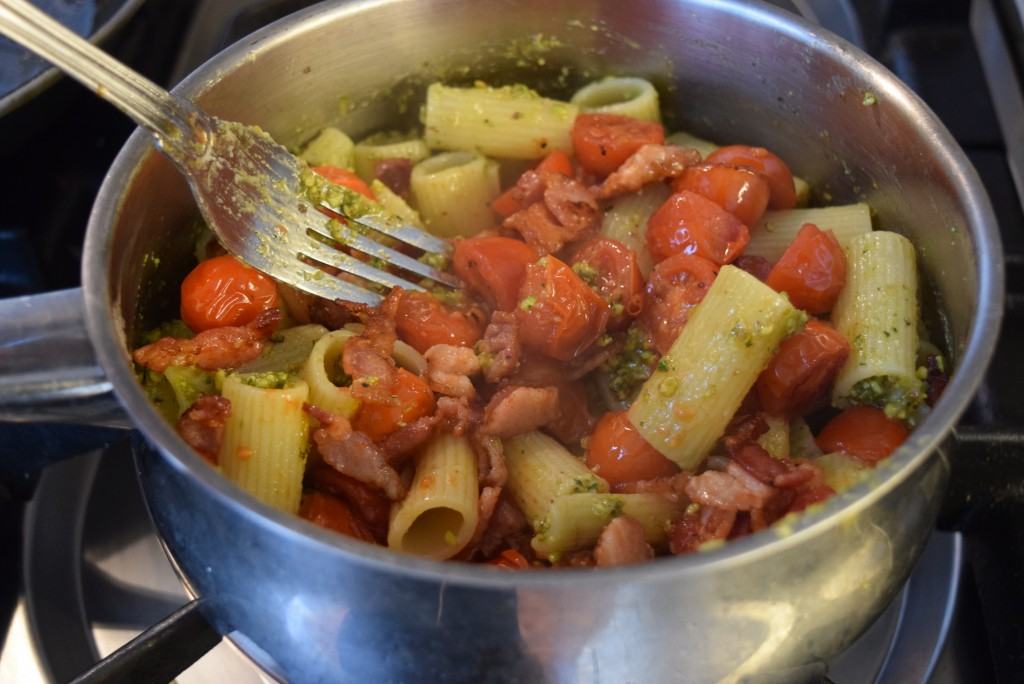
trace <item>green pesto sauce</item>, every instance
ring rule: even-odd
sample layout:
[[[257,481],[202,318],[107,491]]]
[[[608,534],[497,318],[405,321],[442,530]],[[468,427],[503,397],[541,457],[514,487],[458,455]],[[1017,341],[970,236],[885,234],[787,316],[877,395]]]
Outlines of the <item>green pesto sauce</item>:
[[[617,517],[622,514],[624,503],[620,498],[610,496],[605,497],[601,497],[593,506],[594,515],[610,520]]]
[[[628,329],[623,349],[609,360],[603,368],[609,376],[608,386],[612,393],[622,401],[629,401],[638,394],[642,385],[651,375],[655,366],[658,362],[658,355],[648,341],[647,337],[638,326],[634,325]]]
[[[246,385],[263,389],[283,389],[289,381],[290,377],[289,373],[281,371],[270,371],[262,373],[245,374],[240,377],[241,381]]]
[[[911,381],[891,376],[874,376],[860,381],[853,386],[847,398],[850,403],[858,405],[868,405],[882,409],[888,417],[913,423],[919,409],[925,398],[921,383],[917,381]]]

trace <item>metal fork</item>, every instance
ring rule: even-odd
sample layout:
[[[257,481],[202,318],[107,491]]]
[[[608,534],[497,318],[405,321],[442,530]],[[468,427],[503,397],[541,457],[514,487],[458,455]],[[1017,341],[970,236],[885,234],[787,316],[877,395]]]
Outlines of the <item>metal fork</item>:
[[[381,243],[376,237],[385,236],[428,253],[446,254],[451,248],[447,242],[414,227],[400,224],[356,192],[330,183],[311,172],[308,167],[258,127],[221,120],[199,109],[191,102],[171,94],[98,49],[23,0],[0,0],[0,32],[51,62],[121,110],[155,136],[157,146],[184,174],[205,220],[227,250],[255,268],[289,285],[317,296],[375,305],[382,299],[381,288],[425,289],[418,284],[337,249],[339,243],[372,259],[448,287],[458,287],[459,281],[453,276]],[[345,222],[333,221],[319,210],[322,206],[336,212]],[[322,266],[335,268],[353,278],[335,277]]]

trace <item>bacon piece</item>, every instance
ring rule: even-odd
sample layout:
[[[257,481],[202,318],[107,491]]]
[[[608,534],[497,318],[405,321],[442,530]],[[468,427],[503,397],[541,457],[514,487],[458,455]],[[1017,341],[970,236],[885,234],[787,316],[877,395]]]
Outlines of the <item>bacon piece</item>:
[[[525,517],[515,504],[506,496],[496,497],[496,504],[477,544],[478,552],[485,558],[491,558],[507,548],[514,548],[528,558],[535,557],[530,542],[532,531]],[[481,493],[481,504],[485,492],[496,491],[500,494],[503,488],[485,487]]]
[[[480,429],[481,433],[506,438],[534,430],[559,417],[558,390],[554,387],[540,387],[508,386],[500,390],[493,396],[485,409],[483,423]]]
[[[514,185],[510,190],[510,195],[520,207],[526,207],[540,201],[544,198],[545,182],[541,175],[534,170],[530,169],[522,173]]]
[[[344,304],[348,309],[362,321],[364,329],[359,335],[348,340],[342,354],[342,365],[345,372],[353,378],[351,385],[352,395],[358,399],[372,403],[388,403],[391,399],[391,391],[396,371],[392,350],[397,337],[395,330],[395,316],[403,291],[399,288],[394,288],[379,306],[372,308],[357,304]]]
[[[374,535],[367,524],[356,514],[346,502],[341,499],[319,491],[313,490],[303,494],[298,515],[318,526],[370,543],[375,543]]]
[[[564,444],[571,444],[578,443],[585,437],[592,433],[596,420],[588,408],[586,387],[582,381],[578,380],[570,382],[563,382],[556,385],[558,392],[559,414],[558,418],[550,421],[544,429]]]
[[[391,433],[378,446],[383,453],[388,463],[395,465],[404,461],[426,443],[433,436],[435,428],[439,422],[439,418],[435,415],[421,417]]]
[[[755,255],[742,255],[732,264],[754,276],[763,282],[767,280],[768,275],[773,268],[773,264],[764,257]]]
[[[405,488],[397,472],[388,463],[383,452],[363,433],[352,430],[350,423],[342,417],[307,404],[303,408],[321,424],[312,434],[312,439],[325,463],[346,475],[366,484],[379,488],[392,501],[400,500],[405,495]]]
[[[503,223],[503,227],[517,231],[527,243],[537,249],[540,254],[544,255],[558,251],[565,244],[568,234],[562,226],[557,223],[554,216],[543,203],[535,203],[507,217]]]
[[[727,510],[710,507],[702,507],[698,512],[685,515],[672,526],[669,535],[669,548],[672,554],[680,554],[695,551],[704,543],[714,540],[723,540],[729,537],[731,531],[737,520],[737,512],[733,510]]]
[[[480,373],[480,363],[472,348],[445,344],[435,344],[423,353],[428,366],[426,376],[430,388],[435,392],[454,397],[474,398],[476,391],[469,376]]]
[[[685,491],[687,484],[692,476],[684,471],[672,476],[665,476],[648,480],[619,483],[612,486],[612,491],[619,493],[649,493],[660,494],[674,501],[688,501]]]
[[[927,397],[927,404],[932,407],[937,402],[949,381],[949,377],[939,362],[940,357],[936,354],[929,354],[925,360],[925,367],[927,371],[926,381]]]
[[[750,441],[738,446],[733,446],[729,448],[731,460],[761,482],[767,484],[772,484],[775,479],[788,473],[790,469],[783,460],[773,458],[765,449],[755,442]]]
[[[746,415],[737,415],[727,427],[723,443],[730,452],[736,448],[750,442],[754,442],[770,428],[760,412]]]
[[[456,436],[461,436],[481,422],[482,418],[482,412],[477,405],[471,405],[467,398],[438,397],[435,414],[442,429]]]
[[[514,312],[495,311],[490,321],[479,344],[481,352],[488,355],[489,362],[483,369],[484,379],[490,383],[495,383],[515,373],[518,369],[522,350],[518,335],[518,329]]]
[[[224,429],[231,412],[231,401],[223,396],[203,396],[196,400],[179,418],[177,429],[184,441],[208,461],[216,465],[223,440]]]
[[[281,309],[273,308],[259,313],[254,320],[245,326],[225,326],[204,331],[189,340],[166,337],[136,350],[133,355],[136,362],[154,371],[163,372],[170,366],[195,366],[208,371],[237,367],[259,356],[262,352],[268,339],[281,321],[282,315]]]
[[[597,567],[634,564],[648,561],[654,557],[654,551],[645,539],[645,531],[643,525],[634,519],[624,515],[615,518],[605,526],[598,538],[593,553]]]
[[[392,502],[377,489],[345,475],[324,463],[320,463],[307,472],[307,483],[317,489],[339,496],[347,501],[355,510],[362,520],[366,522],[378,543],[386,543],[387,532]]]
[[[619,168],[606,178],[596,191],[597,199],[605,199],[638,191],[645,185],[681,175],[687,166],[699,163],[702,159],[696,150],[669,145],[646,144],[641,147],[622,164]]]
[[[373,172],[375,177],[396,194],[404,198],[409,198],[411,184],[412,160],[405,158],[386,158],[376,161]]]
[[[314,297],[308,306],[308,314],[310,322],[320,324],[332,331],[341,329],[348,324],[358,320],[349,308],[340,302]]]
[[[478,481],[482,486],[502,487],[506,484],[508,474],[502,441],[497,437],[478,433],[473,433],[471,441],[477,456],[478,470]]]
[[[544,204],[564,230],[567,237],[564,242],[572,242],[598,227],[601,219],[601,211],[594,196],[588,188],[575,179],[556,173],[546,173],[542,175],[545,186],[544,193]]]
[[[473,534],[465,547],[457,554],[456,558],[467,561],[472,560],[480,550],[479,546],[481,541],[488,529],[492,517],[498,504],[502,490],[501,487],[483,487],[479,493],[478,502],[478,522]]]
[[[748,481],[737,479],[731,471],[724,472],[709,470],[691,478],[685,488],[686,495],[693,501],[702,505],[736,511],[763,507],[771,491],[766,495],[760,488],[751,489]],[[755,478],[747,474],[750,480],[762,486]],[[735,464],[730,464],[730,468],[736,468]]]

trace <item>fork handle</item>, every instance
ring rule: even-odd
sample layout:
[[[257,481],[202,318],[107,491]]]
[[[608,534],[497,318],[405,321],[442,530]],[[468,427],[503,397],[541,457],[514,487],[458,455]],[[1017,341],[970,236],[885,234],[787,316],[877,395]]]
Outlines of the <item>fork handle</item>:
[[[0,32],[53,64],[120,109],[132,119],[155,134],[161,142],[192,129],[195,110],[188,102],[174,96],[71,31],[25,0],[0,0]]]

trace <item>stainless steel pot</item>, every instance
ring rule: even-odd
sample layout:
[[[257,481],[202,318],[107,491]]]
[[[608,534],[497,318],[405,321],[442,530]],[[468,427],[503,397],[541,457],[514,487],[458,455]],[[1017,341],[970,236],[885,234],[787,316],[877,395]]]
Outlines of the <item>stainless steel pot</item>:
[[[108,175],[95,205],[86,239],[83,290],[49,296],[66,307],[48,319],[25,322],[25,311],[39,311],[45,299],[0,303],[6,337],[22,340],[61,323],[71,349],[83,350],[77,301],[84,295],[84,317],[102,374],[91,372],[88,357],[58,369],[44,339],[45,373],[30,373],[9,343],[0,360],[5,382],[0,391],[4,418],[65,417],[85,408],[108,425],[118,423],[106,406],[92,410],[110,385],[149,444],[137,450],[137,465],[150,507],[168,549],[191,589],[206,600],[206,616],[269,670],[293,681],[794,681],[850,643],[882,610],[905,580],[932,526],[949,470],[944,442],[977,386],[995,344],[1003,299],[1001,247],[990,207],[977,176],[948,133],[916,96],[873,60],[830,34],[764,5],[731,0],[568,0],[552,4],[543,0],[380,0],[319,5],[253,35],[204,65],[177,89],[220,116],[260,124],[285,143],[298,143],[324,124],[340,124],[355,134],[409,119],[401,104],[432,78],[496,78],[559,83],[610,71],[653,76],[679,113],[679,126],[717,139],[755,142],[773,148],[834,203],[866,199],[877,213],[877,225],[905,233],[913,240],[948,327],[941,329],[957,368],[943,398],[903,446],[868,481],[797,520],[708,552],[632,567],[589,572],[502,573],[486,568],[424,561],[351,541],[260,505],[204,464],[149,405],[133,374],[127,347],[147,322],[173,313],[174,286],[187,266],[194,209],[182,179],[138,131],[127,143]]]

